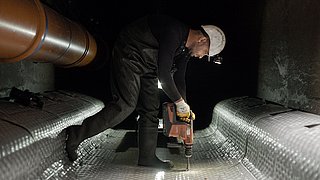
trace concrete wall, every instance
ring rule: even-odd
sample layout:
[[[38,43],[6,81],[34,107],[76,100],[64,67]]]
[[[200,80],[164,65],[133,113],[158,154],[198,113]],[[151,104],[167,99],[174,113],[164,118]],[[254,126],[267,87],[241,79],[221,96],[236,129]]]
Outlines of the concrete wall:
[[[267,0],[265,4],[263,15],[260,51],[258,86],[258,96],[270,101],[279,103],[289,107],[320,114],[320,23],[320,1],[316,0]]]
[[[28,89],[32,92],[42,92],[47,91],[54,90],[54,68],[53,64],[49,63],[35,63],[28,61],[22,61],[14,63],[0,63],[0,97],[7,97],[9,94],[12,87],[15,87],[24,90]]]

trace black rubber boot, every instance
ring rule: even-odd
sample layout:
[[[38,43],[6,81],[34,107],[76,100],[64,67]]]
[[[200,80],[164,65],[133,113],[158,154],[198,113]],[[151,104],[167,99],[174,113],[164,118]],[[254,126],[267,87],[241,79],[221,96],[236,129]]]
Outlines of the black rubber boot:
[[[139,152],[138,165],[140,166],[144,166],[157,168],[164,169],[169,169],[173,168],[174,164],[169,160],[161,161],[156,155],[157,140],[158,132],[158,127],[143,127],[139,126],[138,138]]]
[[[79,125],[75,125],[73,126],[69,126],[66,130],[67,135],[66,144],[66,149],[67,155],[70,161],[72,162],[76,160],[78,158],[77,149],[81,142],[81,141],[77,139],[77,135],[76,134],[80,126]]]

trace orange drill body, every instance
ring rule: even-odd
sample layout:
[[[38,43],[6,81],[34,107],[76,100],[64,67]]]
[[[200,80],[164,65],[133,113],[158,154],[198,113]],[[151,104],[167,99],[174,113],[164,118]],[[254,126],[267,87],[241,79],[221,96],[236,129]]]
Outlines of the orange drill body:
[[[185,149],[185,156],[189,159],[192,155],[193,135],[193,121],[192,119],[189,123],[187,122],[182,121],[177,118],[180,118],[176,116],[176,112],[174,103],[170,103],[166,102],[167,103],[163,103],[163,124],[164,134],[168,137],[175,137],[183,141],[183,142]]]

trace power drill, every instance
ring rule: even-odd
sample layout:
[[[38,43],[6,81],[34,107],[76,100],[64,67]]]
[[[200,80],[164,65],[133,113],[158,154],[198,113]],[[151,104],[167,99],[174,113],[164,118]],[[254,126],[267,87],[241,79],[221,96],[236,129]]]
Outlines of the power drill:
[[[162,106],[162,110],[163,124],[163,132],[165,136],[170,137],[175,137],[183,141],[184,146],[185,150],[185,156],[187,159],[187,170],[189,170],[190,166],[190,159],[192,155],[193,135],[193,122],[194,118],[190,117],[189,121],[184,121],[179,118],[176,114],[176,108],[174,104],[174,103],[169,102],[165,102]]]

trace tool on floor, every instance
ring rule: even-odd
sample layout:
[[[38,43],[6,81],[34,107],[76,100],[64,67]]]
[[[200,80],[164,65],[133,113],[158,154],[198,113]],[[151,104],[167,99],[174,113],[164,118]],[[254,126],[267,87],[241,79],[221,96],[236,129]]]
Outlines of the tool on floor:
[[[165,136],[169,137],[173,137],[177,138],[177,140],[183,143],[185,150],[185,156],[187,159],[187,172],[190,168],[190,159],[192,156],[193,135],[193,122],[194,118],[192,115],[188,120],[184,119],[180,119],[176,114],[176,111],[174,103],[165,102],[162,107],[163,112],[162,117],[163,115],[163,132]]]
[[[21,90],[15,87],[12,87],[9,97],[11,101],[12,101],[25,106],[36,107],[41,109],[44,105],[44,104],[40,97],[42,96],[39,93],[35,93],[31,92],[28,90]]]

